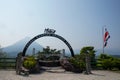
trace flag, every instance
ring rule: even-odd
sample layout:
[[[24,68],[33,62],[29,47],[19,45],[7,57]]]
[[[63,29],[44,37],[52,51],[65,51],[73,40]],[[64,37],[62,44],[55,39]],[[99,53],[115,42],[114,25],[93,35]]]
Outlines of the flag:
[[[104,39],[104,47],[108,46],[107,45],[107,42],[110,37],[109,33],[105,27]]]

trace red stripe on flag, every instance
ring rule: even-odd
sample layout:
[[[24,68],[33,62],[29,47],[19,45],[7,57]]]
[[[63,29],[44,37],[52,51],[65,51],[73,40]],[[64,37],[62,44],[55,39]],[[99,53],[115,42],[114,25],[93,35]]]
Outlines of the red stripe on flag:
[[[104,46],[105,48],[107,46],[107,42],[110,37],[109,32],[108,33],[107,29],[105,29],[104,40]]]
[[[106,40],[108,35],[109,35],[108,31],[106,31],[104,35],[104,43]]]

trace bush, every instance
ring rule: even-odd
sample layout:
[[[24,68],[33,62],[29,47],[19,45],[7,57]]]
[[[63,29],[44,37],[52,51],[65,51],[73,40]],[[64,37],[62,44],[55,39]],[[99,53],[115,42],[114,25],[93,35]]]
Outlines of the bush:
[[[80,59],[80,55],[78,55],[69,59],[70,63],[73,65],[75,73],[76,72],[83,72],[81,71],[85,70],[85,62],[84,61]]]
[[[46,59],[49,61],[49,60],[56,61],[54,60],[59,60],[61,58],[58,56],[50,56]]]
[[[115,68],[116,70],[116,68],[120,70],[120,59],[116,58],[113,57],[106,54],[101,54],[99,57],[99,61],[97,62],[101,62],[101,65],[103,69],[107,69],[111,70]]]
[[[115,59],[112,61],[114,68],[116,68],[120,70],[120,59]]]
[[[111,70],[113,68],[112,61],[109,59],[105,59],[103,60],[102,61],[102,65],[103,69],[107,69]]]
[[[29,56],[29,58],[28,56],[26,60],[24,60],[23,65],[25,68],[30,69],[34,68],[37,63],[34,57],[33,56]]]

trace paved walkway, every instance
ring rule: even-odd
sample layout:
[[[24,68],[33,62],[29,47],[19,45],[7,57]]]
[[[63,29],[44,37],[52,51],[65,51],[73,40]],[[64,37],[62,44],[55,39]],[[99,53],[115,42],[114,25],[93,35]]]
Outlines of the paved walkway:
[[[28,77],[24,76],[16,75],[16,72],[13,70],[0,70],[0,80],[120,80],[120,73],[116,73],[109,71],[104,71],[96,70],[91,72],[94,74],[87,75],[74,73],[70,72],[66,72],[62,69],[58,69],[54,70],[52,69],[48,69],[47,71],[39,73],[40,74],[30,74]]]

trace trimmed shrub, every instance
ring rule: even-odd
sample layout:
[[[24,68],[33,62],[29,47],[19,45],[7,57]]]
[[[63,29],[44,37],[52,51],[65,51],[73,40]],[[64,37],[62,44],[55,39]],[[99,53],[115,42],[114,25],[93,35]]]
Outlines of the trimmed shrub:
[[[101,67],[104,69],[109,69],[110,70],[115,69],[119,69],[120,71],[120,59],[116,58],[113,57],[106,54],[101,54],[99,57],[98,63],[99,61],[101,63]]]
[[[54,60],[59,60],[61,58],[58,56],[50,56],[46,59],[49,61],[49,60],[56,61]]]
[[[82,60],[81,60],[79,55],[76,56],[69,59],[70,63],[72,64],[74,68],[74,72],[83,72],[81,71],[85,70],[85,62]]]
[[[112,61],[109,59],[105,59],[103,60],[102,61],[102,65],[103,69],[107,69],[111,70],[113,68]]]
[[[24,60],[23,65],[25,68],[30,69],[34,68],[37,63],[34,57],[32,56],[29,57],[28,56],[26,60]]]
[[[115,68],[119,69],[120,71],[120,59],[114,59],[112,62],[112,64],[114,67]]]

